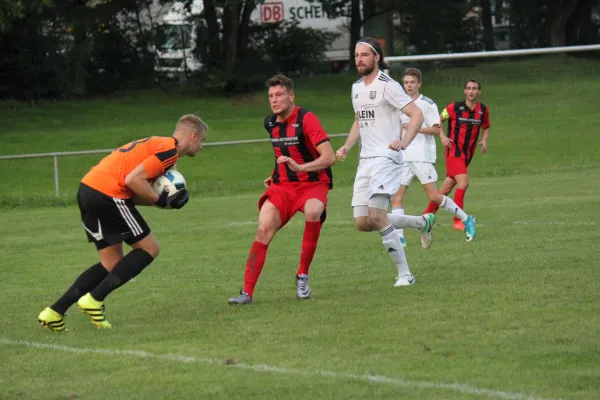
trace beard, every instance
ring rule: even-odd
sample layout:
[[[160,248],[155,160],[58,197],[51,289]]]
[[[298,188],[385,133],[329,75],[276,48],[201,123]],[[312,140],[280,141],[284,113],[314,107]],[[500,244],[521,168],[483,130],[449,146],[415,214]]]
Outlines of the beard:
[[[364,66],[362,71],[359,70],[359,72],[362,76],[366,76],[370,74],[374,71],[375,64],[373,64],[369,66]]]

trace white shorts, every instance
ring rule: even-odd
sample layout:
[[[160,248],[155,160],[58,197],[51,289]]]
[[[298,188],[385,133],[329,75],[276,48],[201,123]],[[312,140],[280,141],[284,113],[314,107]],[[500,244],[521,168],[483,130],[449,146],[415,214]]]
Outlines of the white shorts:
[[[433,163],[423,162],[405,162],[403,165],[400,182],[402,186],[409,186],[415,176],[416,176],[423,185],[430,183],[437,182],[438,176]]]
[[[361,159],[358,166],[354,184],[354,190],[352,200],[352,207],[361,206],[368,206],[370,198],[375,194],[382,194],[391,197],[397,192],[400,186],[400,179],[402,168],[402,164],[397,164],[387,157],[378,157],[374,158]]]

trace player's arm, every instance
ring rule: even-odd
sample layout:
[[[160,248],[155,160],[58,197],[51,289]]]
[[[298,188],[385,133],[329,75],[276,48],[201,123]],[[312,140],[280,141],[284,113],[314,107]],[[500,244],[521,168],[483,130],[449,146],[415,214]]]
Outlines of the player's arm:
[[[298,166],[296,171],[289,162],[288,164],[289,167],[296,172],[312,172],[321,170],[334,165],[336,161],[336,157],[330,142],[331,141],[327,140],[316,146],[316,149],[319,154],[318,158],[311,162],[303,164],[295,164]],[[278,163],[281,162],[286,162],[284,161],[279,161],[284,158],[283,156],[278,159]]]
[[[303,124],[306,140],[310,140],[313,144],[319,155],[316,159],[310,162],[301,164],[296,163],[291,157],[280,156],[277,161],[279,163],[286,163],[289,168],[296,172],[312,172],[322,170],[335,164],[336,158],[329,139],[325,131],[322,127],[317,117],[311,113],[307,113],[304,117]]]
[[[274,169],[273,169],[271,174],[263,181],[265,187],[270,187],[272,183],[272,178],[275,171]]]
[[[135,205],[148,206],[154,206],[154,203],[153,203],[146,199],[140,197],[136,195],[133,196],[132,200]]]
[[[134,203],[142,205],[153,205],[159,200],[159,196],[151,187],[149,180],[161,173],[162,171],[153,176],[149,176],[143,163],[141,163],[133,169],[125,178],[125,184],[134,194]]]
[[[445,122],[446,120],[450,118],[450,115],[448,111],[448,107],[445,107],[440,115],[440,120],[441,122]]]
[[[489,113],[489,109],[486,108],[486,109],[482,125],[482,138],[479,144],[481,147],[481,152],[486,154],[487,150],[487,141],[489,134],[490,122]]]
[[[355,114],[355,119],[351,127],[350,132],[344,144],[335,154],[336,158],[340,160],[340,161],[344,161],[348,153],[351,149],[360,139],[360,132],[358,124],[358,118]]]
[[[453,103],[444,108],[442,112],[439,116],[440,120],[440,124],[439,131],[440,140],[443,146],[448,148],[452,147],[452,143],[448,137],[445,134],[442,123],[449,119],[450,119],[451,115],[453,112],[454,107],[454,103]]]
[[[412,102],[405,106],[402,110],[403,113],[408,116],[411,120],[408,124],[405,132],[400,142],[400,149],[406,149],[413,140],[420,130],[424,120],[423,115],[419,107]]]
[[[432,103],[423,111],[424,117],[424,123],[418,133],[436,136],[440,135],[440,129],[441,123],[438,108],[436,104]]]
[[[482,138],[479,144],[481,147],[481,153],[486,153],[487,151],[487,141],[489,134],[489,128],[486,128],[482,130]]]
[[[452,143],[448,137],[446,136],[444,131],[443,124],[440,124],[439,129],[439,135],[441,143],[444,147],[452,148]]]
[[[125,178],[125,184],[134,194],[134,203],[142,205],[154,205],[161,208],[180,208],[187,203],[189,194],[186,189],[181,190],[169,199],[167,191],[159,196],[151,187],[150,181],[174,165],[178,158],[177,149],[173,148],[164,149],[148,157],[141,163],[136,166]]]
[[[423,123],[424,119],[423,114],[419,108],[407,94],[398,82],[393,81],[386,84],[384,92],[384,99],[393,107],[397,110],[403,113],[411,119],[406,128],[405,132],[400,140],[395,140],[387,146],[394,151],[405,150],[418,133]]]
[[[437,136],[440,135],[440,124],[437,124],[431,127],[421,127],[421,128],[418,133],[429,135]]]

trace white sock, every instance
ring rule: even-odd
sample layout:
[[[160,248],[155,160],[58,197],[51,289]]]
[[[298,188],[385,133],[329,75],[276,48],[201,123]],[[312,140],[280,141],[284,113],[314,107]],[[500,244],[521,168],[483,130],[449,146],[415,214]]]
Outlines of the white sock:
[[[453,215],[459,218],[462,222],[466,222],[466,221],[468,217],[466,213],[459,207],[456,204],[452,199],[446,196],[443,196],[443,200],[440,206],[442,208]]]
[[[405,254],[404,249],[400,242],[398,235],[397,235],[393,226],[391,225],[379,231],[380,236],[381,234],[383,244],[386,250],[396,265],[398,270],[398,277],[405,275],[410,273]]]
[[[392,214],[399,215],[404,215],[404,209],[402,208],[392,208]],[[403,228],[397,228],[396,231],[399,236],[403,238],[404,238],[404,235]]]
[[[425,219],[421,216],[417,216],[401,215],[391,213],[393,214],[387,214],[387,218],[390,223],[397,229],[408,227],[417,229],[421,229],[425,228],[426,224]]]

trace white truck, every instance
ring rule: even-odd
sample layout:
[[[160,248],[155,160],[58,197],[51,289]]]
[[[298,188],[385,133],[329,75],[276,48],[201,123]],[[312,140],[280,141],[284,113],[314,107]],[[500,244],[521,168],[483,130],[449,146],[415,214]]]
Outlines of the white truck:
[[[197,23],[203,23],[201,19],[189,17],[201,14],[203,7],[203,0],[194,0],[190,13],[186,10],[183,3],[175,2],[161,19],[161,38],[160,43],[157,47],[157,70],[172,75],[177,75],[186,71],[196,71],[202,68],[202,63],[194,55],[194,47],[196,43]],[[258,24],[271,24],[286,21],[298,21],[300,27],[307,27],[340,33],[339,37],[331,44],[329,50],[325,54],[326,61],[348,62],[349,26],[350,19],[348,10],[338,17],[330,18],[319,3],[310,3],[304,0],[280,0],[278,1],[268,1],[259,5],[252,13],[251,20]]]

